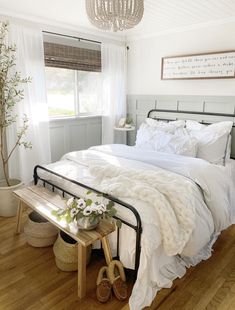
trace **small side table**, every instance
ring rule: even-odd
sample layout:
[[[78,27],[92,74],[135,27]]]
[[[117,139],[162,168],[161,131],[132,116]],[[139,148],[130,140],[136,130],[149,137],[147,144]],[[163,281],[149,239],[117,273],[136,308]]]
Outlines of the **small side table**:
[[[130,132],[135,130],[135,126],[130,126],[132,127],[114,127],[114,130],[118,132],[123,133],[124,132],[127,137],[127,132]]]
[[[119,131],[121,131],[126,132],[135,130],[135,126],[130,126],[132,127],[114,127],[114,130]]]

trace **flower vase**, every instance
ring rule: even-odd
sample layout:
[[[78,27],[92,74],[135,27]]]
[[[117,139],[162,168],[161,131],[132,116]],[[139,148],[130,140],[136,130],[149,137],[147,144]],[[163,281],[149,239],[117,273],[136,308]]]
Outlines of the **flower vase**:
[[[99,223],[99,218],[96,218],[91,224],[89,218],[90,217],[84,217],[77,220],[77,225],[79,229],[88,230],[92,230],[96,228]]]

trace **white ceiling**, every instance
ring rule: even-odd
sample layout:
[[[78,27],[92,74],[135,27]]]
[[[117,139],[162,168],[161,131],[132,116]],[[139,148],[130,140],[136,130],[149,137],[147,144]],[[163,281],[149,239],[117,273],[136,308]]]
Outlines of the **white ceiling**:
[[[149,36],[149,35],[166,33],[178,30],[205,25],[230,21],[235,21],[235,0],[144,0],[145,10],[143,19],[139,25],[134,28],[127,31],[112,34],[117,37],[121,36],[129,39],[137,37]],[[96,33],[96,28],[90,24],[87,18],[85,10],[85,0],[42,0],[38,1],[28,0],[0,0],[0,14],[4,14],[8,13],[20,17],[32,20],[50,21],[52,23],[69,26],[74,29],[81,31],[85,30]]]

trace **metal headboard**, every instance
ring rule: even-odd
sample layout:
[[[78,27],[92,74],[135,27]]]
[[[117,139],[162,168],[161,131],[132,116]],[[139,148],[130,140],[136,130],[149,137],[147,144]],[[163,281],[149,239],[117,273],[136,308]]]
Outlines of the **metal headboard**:
[[[220,121],[225,121],[225,120],[234,122],[233,123],[233,128],[235,128],[235,114],[222,113],[206,112],[189,111],[179,110],[156,109],[155,109],[151,109],[148,113],[146,117],[151,118],[158,120],[167,121],[171,121],[181,119],[185,120],[188,119],[199,120],[200,123],[207,125]],[[234,140],[235,142],[235,131],[234,133],[232,129],[231,136],[232,134],[232,140]],[[235,154],[233,154],[232,159],[235,159]],[[174,116],[167,116],[167,114],[170,114]],[[190,115],[192,115],[195,117],[190,118]]]
[[[172,121],[173,119],[171,118],[167,119],[163,118],[159,118],[153,115],[154,116],[151,116],[154,112],[159,113],[165,113],[180,114],[184,114],[199,115],[203,117],[208,116],[226,117],[231,118],[231,121],[235,122],[235,114],[218,113],[208,112],[200,112],[192,111],[174,110],[169,110],[157,109],[153,109],[149,111],[147,117],[153,118],[156,119],[168,121]],[[179,119],[177,116],[176,119]],[[235,126],[234,124],[233,127]],[[213,123],[212,121],[211,123]]]

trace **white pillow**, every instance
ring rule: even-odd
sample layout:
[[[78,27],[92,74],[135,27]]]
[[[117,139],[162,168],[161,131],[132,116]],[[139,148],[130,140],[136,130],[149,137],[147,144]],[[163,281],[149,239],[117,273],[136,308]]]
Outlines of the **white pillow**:
[[[136,146],[142,148],[144,148],[144,145],[146,145],[146,147],[151,149],[155,148],[153,146],[151,147],[152,144],[154,144],[154,138],[156,129],[153,127],[152,127],[145,123],[142,123],[139,128],[137,132],[136,141]]]
[[[192,120],[188,120],[186,123],[186,128],[192,136],[199,140],[198,146],[198,150],[197,157],[204,159],[214,164],[219,164],[223,165],[225,161],[226,151],[230,133],[233,125],[233,122],[228,121],[215,123],[210,125],[204,125]]]
[[[155,131],[157,130],[161,130],[167,132],[174,132],[180,128],[185,126],[185,121],[177,121],[167,122],[159,121],[149,118],[147,118],[145,122],[141,124],[137,132],[136,141],[136,145],[143,145],[147,140],[147,144],[152,143],[151,140],[154,139]]]
[[[147,118],[144,123],[142,123],[137,132],[136,141],[136,145],[137,147],[149,149],[154,150],[155,148],[154,143],[155,145],[155,141],[154,141],[156,133],[156,130],[159,130],[171,133],[175,133],[186,125],[184,120],[168,121],[170,122],[159,121],[151,118]]]
[[[226,163],[229,159],[230,161],[231,153],[232,139],[232,135],[230,134],[229,136],[226,150],[225,161]]]
[[[185,126],[185,122],[184,120],[168,121],[170,122],[159,121],[151,118],[147,118],[145,122],[147,122],[145,123],[151,127],[158,128],[166,131],[173,132],[178,128],[183,128]]]
[[[136,147],[146,150],[150,150],[176,154],[187,156],[195,157],[197,152],[197,144],[198,142],[196,138],[190,136],[186,130],[182,128],[178,128],[175,133],[168,132],[158,128],[151,127],[146,124],[142,124],[137,132]]]

